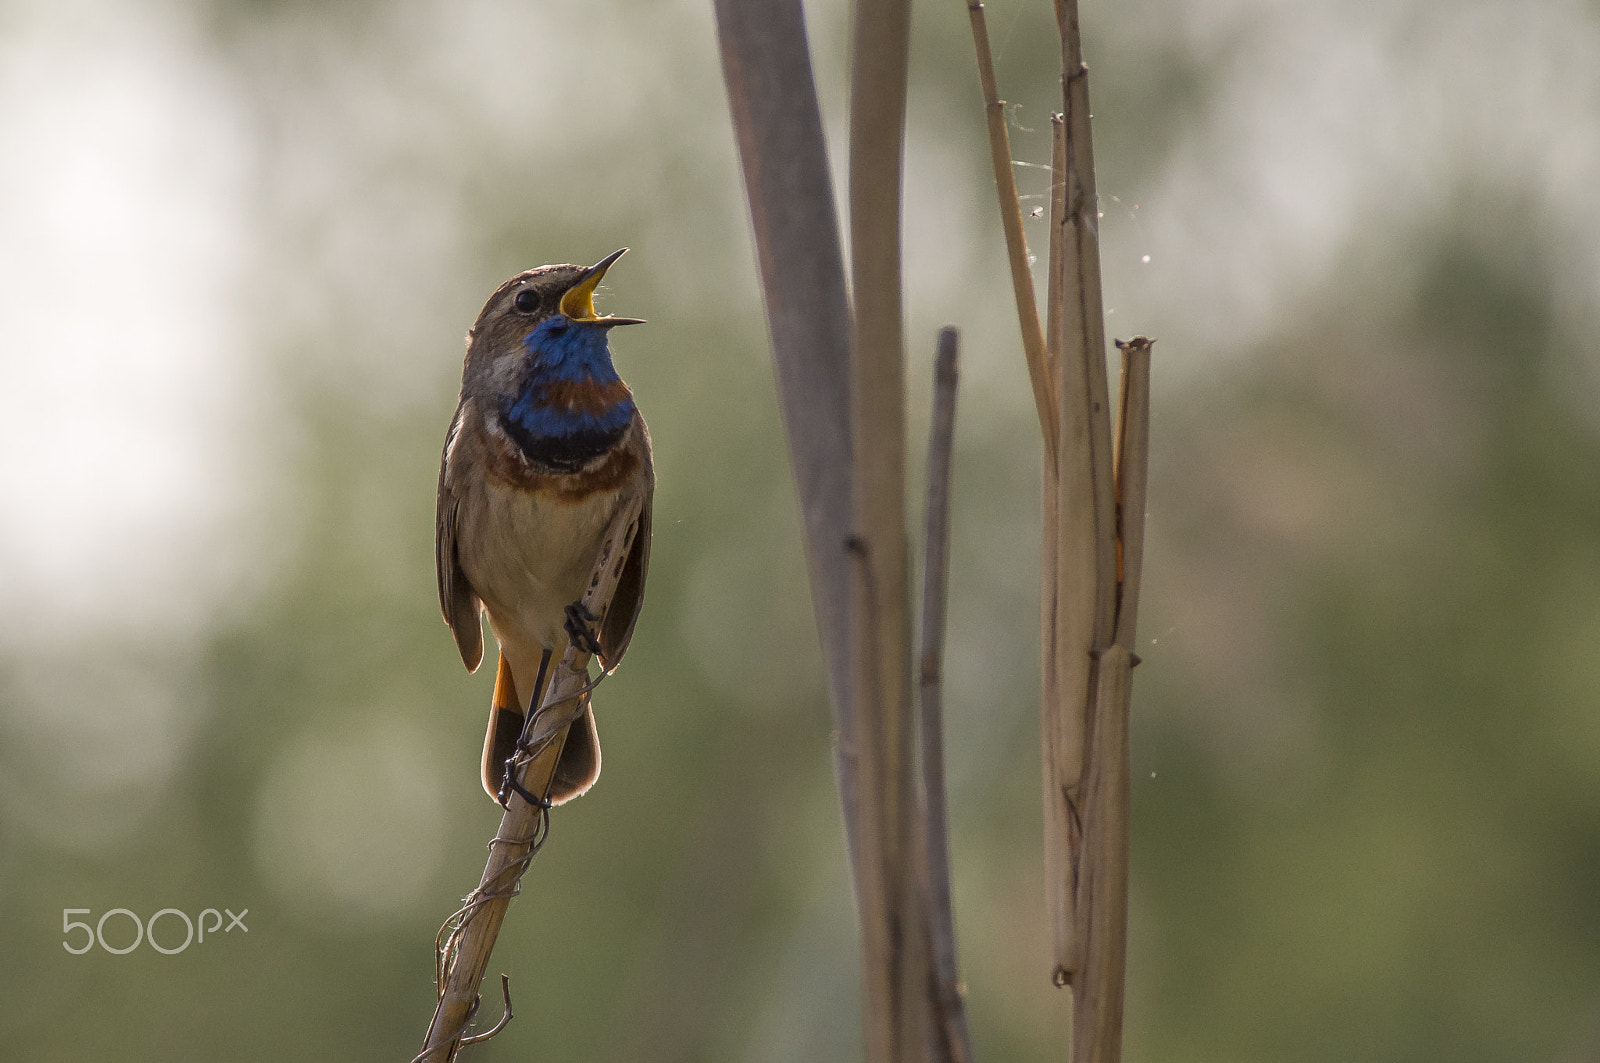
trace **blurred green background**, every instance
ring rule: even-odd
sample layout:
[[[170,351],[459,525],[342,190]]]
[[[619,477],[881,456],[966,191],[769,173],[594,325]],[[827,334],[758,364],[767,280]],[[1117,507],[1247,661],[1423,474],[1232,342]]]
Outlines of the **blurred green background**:
[[[830,732],[747,225],[707,3],[10,1],[0,11],[0,890],[0,1041],[9,1060],[409,1059],[432,1011],[433,932],[477,878],[498,811],[478,791],[477,762],[493,670],[466,676],[436,606],[431,542],[437,458],[456,393],[463,333],[492,287],[520,268],[635,249],[610,275],[602,308],[651,320],[614,344],[655,436],[659,483],[651,584],[633,650],[598,701],[606,771],[593,793],[558,813],[490,968],[511,974],[517,1020],[473,1059],[800,1061],[858,1056],[854,922],[829,755]],[[1139,1061],[1600,1060],[1600,358],[1600,7],[1590,1],[1087,2],[1110,333],[1156,335],[1154,464],[1133,747],[1135,816],[1127,1059]],[[995,213],[964,5],[918,6],[906,175],[909,370],[920,454],[935,327],[962,327],[948,733],[959,947],[980,1058],[1064,1059],[1068,1001],[1050,985],[1040,860],[1037,731],[1037,441]],[[1056,53],[1047,3],[993,0],[988,12],[1028,208],[1042,206]],[[248,924],[175,955],[64,951],[61,912],[228,908]],[[835,163],[841,159],[848,8],[832,1],[808,9]],[[104,932],[119,947],[134,933],[121,915]]]

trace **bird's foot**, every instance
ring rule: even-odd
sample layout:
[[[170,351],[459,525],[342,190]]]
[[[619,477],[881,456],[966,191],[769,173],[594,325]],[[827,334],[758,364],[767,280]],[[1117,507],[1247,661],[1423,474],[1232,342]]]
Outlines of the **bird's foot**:
[[[568,605],[565,610],[566,621],[565,629],[573,645],[583,651],[599,657],[603,652],[595,630],[600,618],[595,615],[580,601]]]
[[[536,795],[516,781],[516,775],[518,754],[514,754],[506,760],[504,776],[497,797],[499,804],[504,808],[509,809],[509,803],[512,793],[519,795],[532,806],[547,811],[554,806],[549,798]]]

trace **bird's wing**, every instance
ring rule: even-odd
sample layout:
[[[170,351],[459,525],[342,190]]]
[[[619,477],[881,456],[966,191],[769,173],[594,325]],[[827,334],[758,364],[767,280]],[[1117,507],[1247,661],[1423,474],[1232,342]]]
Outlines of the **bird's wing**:
[[[464,403],[457,411],[450,428],[442,457],[437,496],[436,527],[436,567],[440,601],[445,620],[450,627],[464,663],[469,671],[475,671],[483,657],[483,641],[479,601],[460,564],[457,548],[457,528],[459,500],[455,487],[451,457],[461,431]]]
[[[638,520],[634,540],[600,631],[603,665],[608,669],[615,667],[628,646],[642,603],[648,564],[651,535],[651,495],[647,492]]]

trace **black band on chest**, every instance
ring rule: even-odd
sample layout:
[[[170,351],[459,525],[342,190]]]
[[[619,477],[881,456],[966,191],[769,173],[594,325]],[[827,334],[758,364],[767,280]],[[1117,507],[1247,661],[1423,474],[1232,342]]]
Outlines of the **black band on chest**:
[[[561,473],[573,473],[605,454],[622,441],[629,427],[628,421],[616,428],[582,428],[558,434],[536,434],[512,417],[501,415],[501,426],[531,463]]]

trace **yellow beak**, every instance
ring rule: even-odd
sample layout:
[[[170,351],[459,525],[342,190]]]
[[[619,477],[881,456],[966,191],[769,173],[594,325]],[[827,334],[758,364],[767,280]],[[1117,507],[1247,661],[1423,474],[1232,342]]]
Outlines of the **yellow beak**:
[[[624,247],[606,257],[586,270],[562,296],[559,305],[559,312],[573,321],[608,326],[644,323],[642,319],[626,318],[597,315],[593,305],[593,294],[609,267],[629,249]]]

